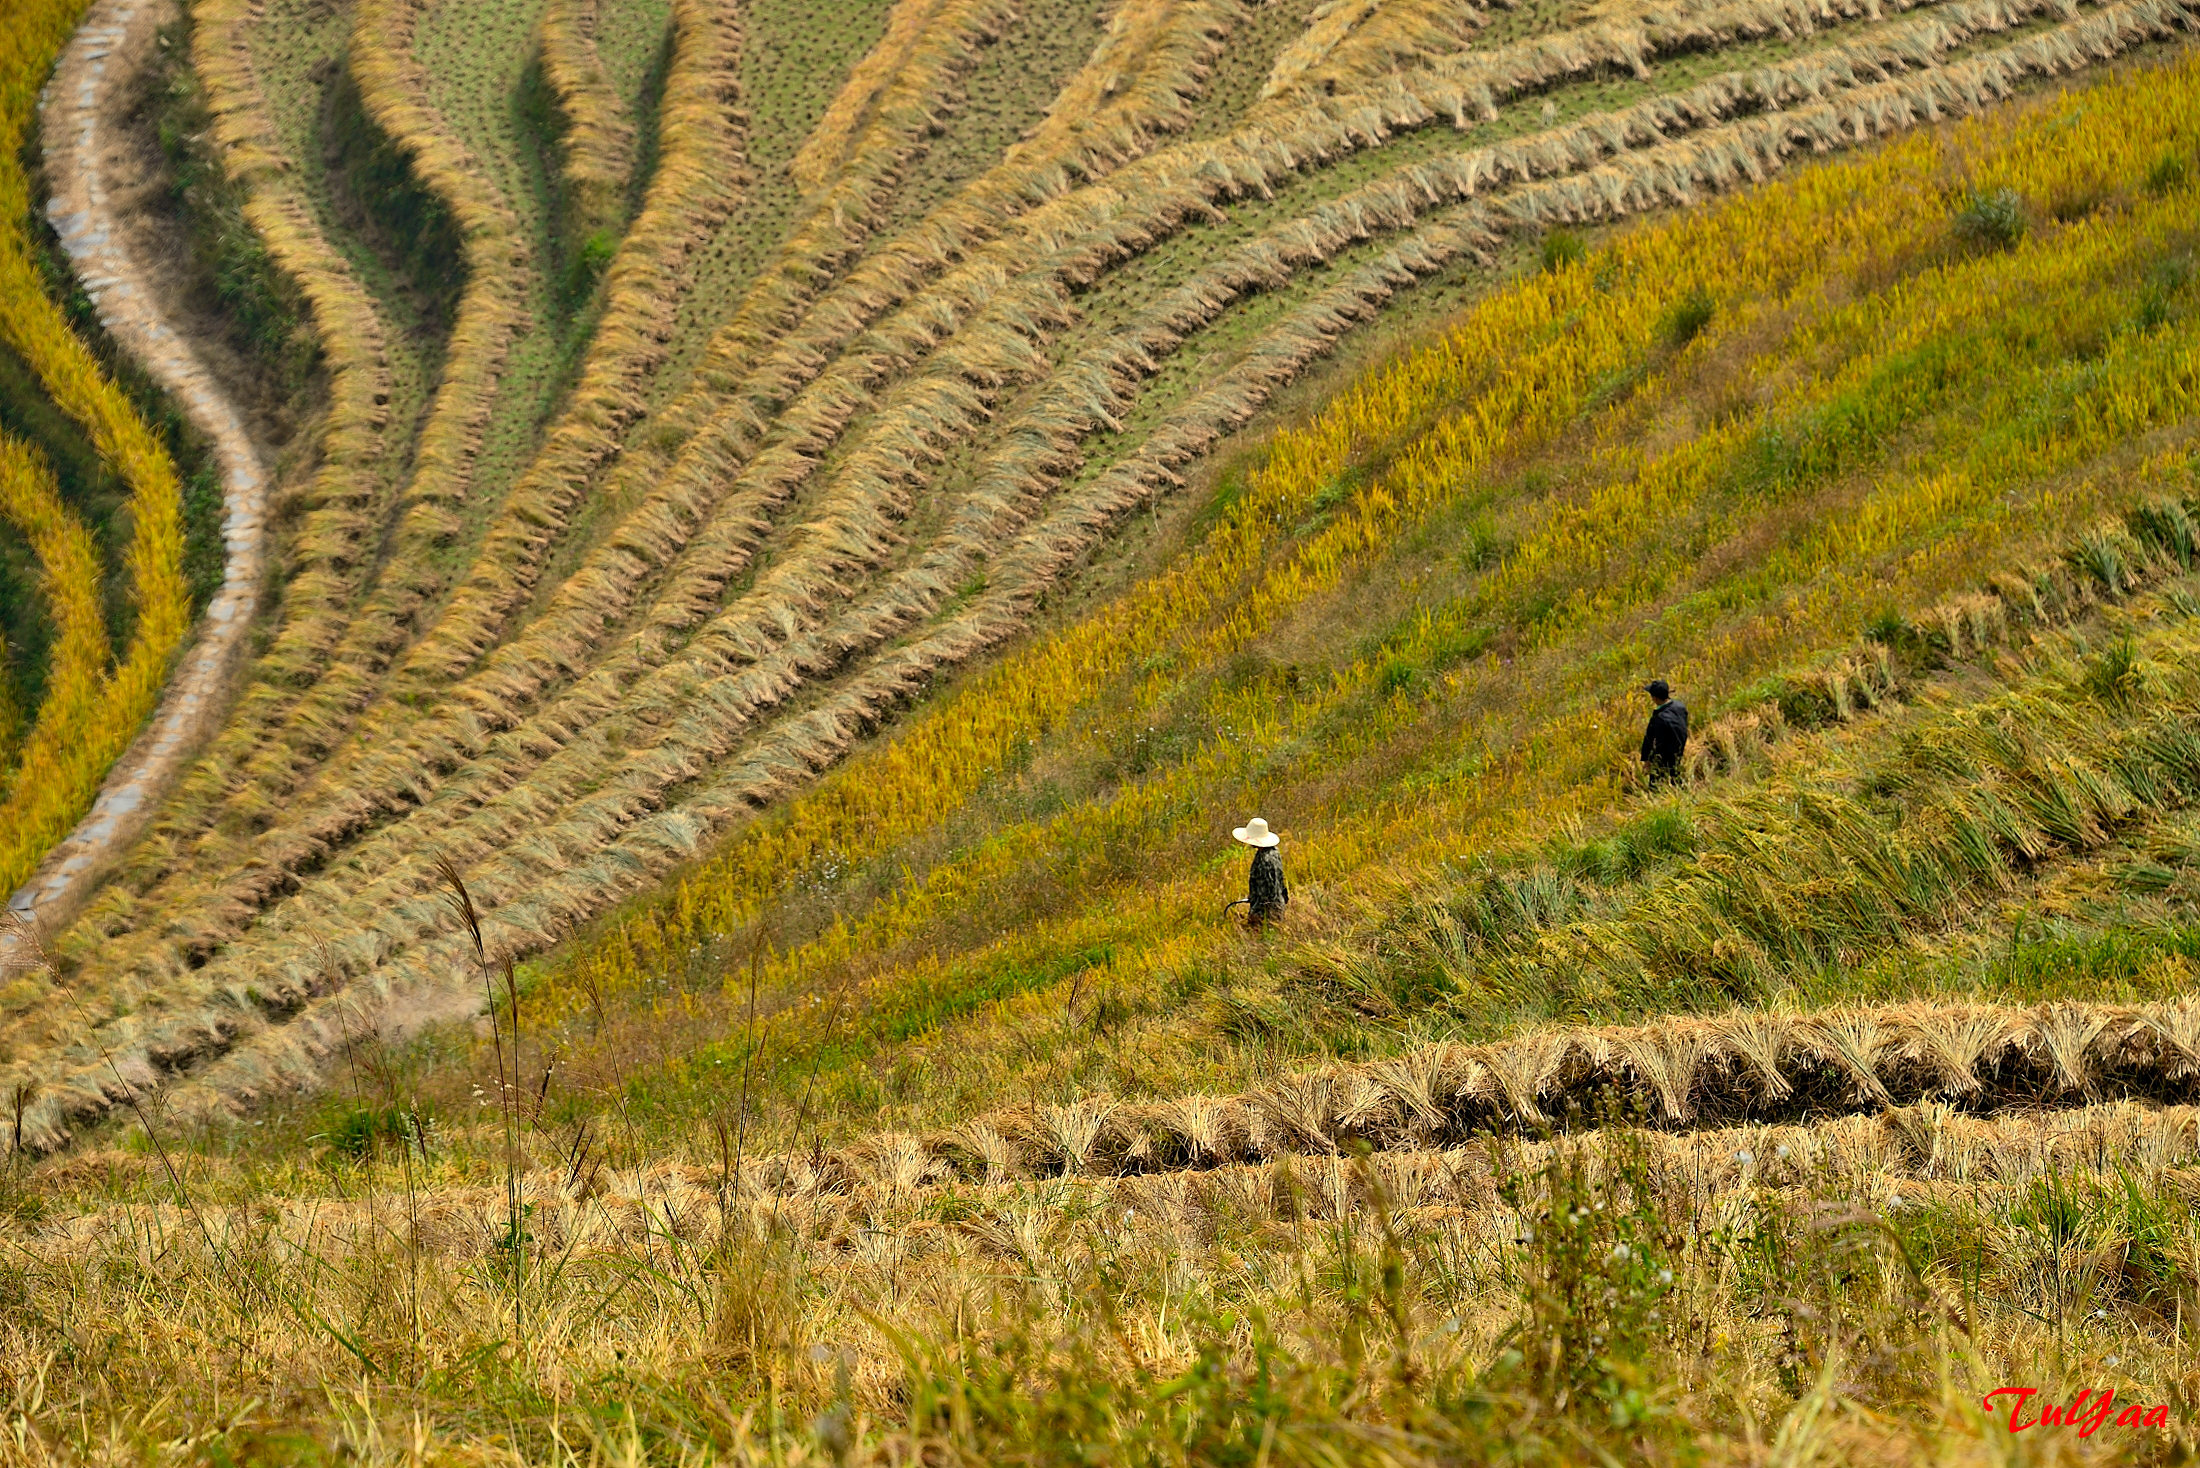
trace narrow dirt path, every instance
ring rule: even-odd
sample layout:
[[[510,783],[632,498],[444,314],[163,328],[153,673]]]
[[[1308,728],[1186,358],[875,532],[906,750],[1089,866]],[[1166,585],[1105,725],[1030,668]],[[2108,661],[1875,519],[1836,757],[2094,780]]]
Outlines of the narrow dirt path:
[[[131,245],[130,203],[113,177],[128,152],[119,121],[130,113],[132,82],[163,20],[173,14],[173,0],[99,0],[64,51],[40,104],[50,195],[48,214],[107,331],[183,408],[193,425],[213,443],[224,491],[224,580],[174,674],[151,723],[111,770],[91,810],[9,902],[9,908],[52,932],[78,912],[111,860],[146,828],[160,796],[182,764],[219,722],[234,689],[231,673],[256,614],[266,561],[265,530],[269,479],[239,408],[174,323]]]

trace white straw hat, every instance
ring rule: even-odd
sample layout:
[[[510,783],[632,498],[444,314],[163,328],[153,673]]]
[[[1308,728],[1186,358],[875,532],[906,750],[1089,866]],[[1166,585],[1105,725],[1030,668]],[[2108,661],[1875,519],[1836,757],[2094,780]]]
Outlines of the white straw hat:
[[[1281,838],[1270,830],[1264,818],[1256,816],[1245,826],[1233,830],[1232,835],[1237,841],[1251,846],[1265,848],[1278,845]]]

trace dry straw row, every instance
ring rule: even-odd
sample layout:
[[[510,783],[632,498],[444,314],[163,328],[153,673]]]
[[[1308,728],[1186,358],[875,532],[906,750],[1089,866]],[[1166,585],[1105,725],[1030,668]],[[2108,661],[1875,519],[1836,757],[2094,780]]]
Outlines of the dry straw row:
[[[1484,1045],[1436,1045],[1377,1062],[1312,1070],[1248,1093],[1138,1103],[1102,1097],[995,1114],[910,1144],[887,1137],[870,1145],[905,1156],[899,1166],[967,1182],[1050,1175],[1171,1171],[1278,1157],[1447,1146],[1481,1133],[1622,1116],[1640,1106],[1654,1125],[1696,1125],[1759,1116],[1804,1116],[1943,1100],[1973,1111],[2128,1096],[2189,1103],[2200,1077],[2200,1000],[2140,1006],[1925,1004],[1792,1015],[1759,1013],[1672,1019],[1635,1027],[1557,1029]],[[798,1156],[782,1164],[791,1180],[812,1163]]]
[[[702,0],[677,0],[673,8],[674,49],[660,110],[659,155],[642,207],[606,272],[606,304],[570,405],[491,523],[467,578],[406,662],[411,679],[437,681],[456,676],[487,650],[533,587],[561,530],[600,471],[617,455],[629,430],[644,415],[647,377],[665,359],[692,255],[722,225],[746,184],[745,118],[738,107],[737,74],[742,40],[735,8]]]
[[[1037,1264],[1050,1244],[1102,1232],[1117,1240],[1159,1234],[1202,1245],[1246,1222],[1332,1221],[1380,1213],[1405,1226],[1441,1213],[1480,1212],[1509,1239],[1518,1225],[1500,1191],[1508,1177],[1532,1176],[1560,1145],[1577,1152],[1599,1178],[1627,1158],[1594,1138],[1376,1151],[1357,1156],[1282,1150],[1265,1159],[1166,1172],[972,1180],[913,1137],[885,1134],[848,1147],[715,1165],[537,1166],[524,1179],[531,1236],[543,1258],[629,1252],[650,1237],[707,1240],[730,1218],[825,1245],[824,1266],[870,1237],[914,1243],[945,1228],[998,1257]],[[2057,1111],[1969,1115],[1932,1103],[1802,1125],[1772,1124],[1633,1134],[1635,1161],[1665,1197],[1708,1219],[1786,1192],[1892,1209],[1933,1199],[1991,1201],[2047,1177],[2077,1192],[2090,1182],[2161,1181],[2189,1195],[2200,1187],[2200,1112],[2121,1101]],[[431,1257],[466,1259],[490,1254],[504,1226],[505,1188],[439,1184],[417,1194],[264,1199],[249,1211],[203,1206],[199,1215],[223,1242],[240,1242],[257,1232],[312,1244],[317,1259],[343,1258],[403,1238]],[[195,1234],[198,1222],[181,1207],[113,1204],[20,1233],[17,1246],[50,1261],[150,1246],[164,1234]],[[142,1160],[94,1156],[40,1170],[46,1189],[94,1182],[118,1162],[142,1175]]]
[[[1444,55],[1465,51],[1487,15],[1476,0],[1328,0],[1314,11],[1310,26],[1279,52],[1259,93],[1262,102],[1297,101],[1307,96],[1349,90],[1365,79]]]
[[[1387,184],[1370,186],[1238,252],[1177,292],[1156,311],[1161,321],[1123,331],[1104,365],[1087,359],[1046,384],[1042,399],[1072,398],[1070,402],[1044,402],[1025,417],[1042,421],[1043,442],[1020,441],[1034,456],[1059,460],[1073,438],[1111,422],[1131,379],[1245,289],[1278,283],[1290,266],[1321,262],[1336,250],[1367,237],[1371,230],[1408,223],[1423,200],[1471,193],[1482,176],[1532,172],[1563,154],[1598,156],[1614,137],[1656,136],[1682,119],[1716,116],[1744,96],[1778,104],[1821,91],[1836,70],[1853,80],[1855,65],[1793,63],[1789,69],[1805,75],[1800,85],[1773,79],[1722,78],[1668,104],[1650,104],[1601,128],[1595,122],[1563,131],[1560,143],[1533,143],[1534,162],[1512,161],[1513,148],[1486,150],[1454,162],[1415,166]],[[966,394],[948,404],[959,411],[943,416],[939,397],[902,405],[906,427],[883,426],[890,447],[885,467],[859,460],[844,475],[870,473],[871,483],[832,496],[823,516],[832,517],[831,503],[851,506],[844,516],[892,503],[894,478],[907,473],[908,460],[933,452],[928,446],[974,426],[984,410],[982,399]],[[992,386],[1025,365],[1015,333],[1042,330],[1067,308],[1052,292],[1029,298],[1034,282],[1019,283],[1027,298],[997,279],[989,292],[994,320],[1006,320],[1002,346],[1017,354],[973,364],[968,351],[947,350],[933,366],[945,369],[949,381],[975,379]],[[657,614],[658,624],[674,630],[686,624],[740,565],[769,509],[785,500],[803,463],[784,454],[761,468],[777,482],[750,497],[732,496],[733,525],[753,532],[747,545],[693,577],[694,591],[685,596],[667,592],[674,617]],[[703,653],[722,645],[719,670],[763,656],[772,646],[765,625],[798,626],[803,606],[765,601],[740,630],[714,629],[698,640]],[[840,521],[842,559],[819,566],[790,563],[774,569],[789,584],[841,583],[862,560],[886,548],[889,533],[874,513],[866,525]],[[1037,480],[1021,466],[981,476],[1005,487],[978,494],[960,515],[1000,527],[1018,498],[1028,498]],[[898,598],[904,616],[928,610],[954,582],[966,562],[916,570],[917,594]],[[648,547],[623,537],[615,543],[647,560],[676,538],[668,533]],[[797,440],[802,453],[815,453],[838,424],[832,421]],[[521,690],[508,684],[489,693],[506,707]],[[838,400],[840,422],[860,400],[852,390]],[[844,635],[834,641],[843,650],[856,644]],[[483,716],[494,720],[499,709],[484,706]],[[670,717],[674,708],[660,705],[656,714]],[[956,340],[965,341],[978,333],[970,327]],[[736,482],[754,488],[754,474]],[[899,628],[888,624],[870,639]],[[572,711],[593,717],[607,710]],[[1075,435],[1060,426],[1075,422]]]
[[[866,253],[847,275],[809,309],[798,327],[758,362],[755,343],[735,333],[715,340],[699,376],[706,391],[666,416],[678,427],[709,403],[712,423],[752,427],[783,403],[884,313],[918,298],[931,327],[915,336],[920,351],[982,299],[934,278],[1030,210],[1147,152],[1159,136],[1186,126],[1214,55],[1238,13],[1220,0],[1135,0],[1119,9],[1092,56],[1064,87],[1033,134],[1010,148],[1004,158],[910,227]]]
[[[1504,1175],[1534,1172],[1558,1145],[1580,1149],[1595,1163],[1607,1160],[1595,1136],[1509,1145],[1491,1139],[1440,1150],[1408,1147],[1359,1153],[1279,1151],[1270,1159],[1164,1172],[1078,1175],[1038,1189],[1023,1177],[973,1183],[917,1138],[883,1134],[857,1145],[746,1165],[733,1193],[751,1206],[828,1237],[921,1214],[943,1186],[984,1216],[1077,1205],[1089,1214],[1106,1208],[1110,1225],[1232,1211],[1258,1218],[1344,1218],[1379,1207],[1398,1213],[1421,1208],[1496,1209]],[[2200,1114],[2190,1107],[2117,1101],[2058,1111],[2010,1111],[1980,1116],[1932,1102],[1799,1124],[1761,1124],[1633,1134],[1657,1180],[1682,1187],[1700,1207],[1763,1189],[1862,1191],[1884,1204],[1895,1183],[1913,1198],[1921,1185],[2005,1189],[2043,1177],[2113,1176],[2120,1168],[2147,1179],[2200,1162]],[[693,1166],[648,1178],[662,1197],[714,1202],[719,1179]],[[644,1181],[612,1173],[587,1180],[631,1207],[649,1190]],[[542,1176],[543,1197],[581,1193],[567,1178]],[[486,1209],[498,1201],[484,1188],[472,1202]]]
[[[544,10],[541,25],[541,65],[564,119],[563,170],[574,234],[584,242],[624,224],[627,193],[636,163],[637,128],[603,64],[596,43],[599,0],[553,0]]]

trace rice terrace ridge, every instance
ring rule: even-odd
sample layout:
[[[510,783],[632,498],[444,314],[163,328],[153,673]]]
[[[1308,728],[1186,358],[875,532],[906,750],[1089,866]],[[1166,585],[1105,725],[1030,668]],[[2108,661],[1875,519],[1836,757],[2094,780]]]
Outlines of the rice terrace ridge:
[[[0,1464],[1762,1464],[2185,1463],[2200,1442],[2200,8],[2158,0],[13,0],[0,36]]]

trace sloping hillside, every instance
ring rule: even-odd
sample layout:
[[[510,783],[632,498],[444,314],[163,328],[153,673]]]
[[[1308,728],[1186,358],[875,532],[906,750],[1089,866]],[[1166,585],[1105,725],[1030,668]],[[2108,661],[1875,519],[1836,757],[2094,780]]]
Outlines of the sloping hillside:
[[[497,953],[533,951],[785,798],[941,675],[1013,637],[1073,570],[1349,329],[1430,276],[1465,287],[1513,240],[1746,183],[1786,159],[1927,119],[2175,29],[2183,13],[2152,1],[2037,21],[2001,6],[1823,23],[1745,9],[1563,24],[1521,12],[1329,12],[1298,38],[1273,15],[1172,4],[1118,12],[1084,54],[1059,48],[1044,15],[908,0],[865,31],[857,15],[678,13],[657,90],[652,166],[615,252],[569,237],[552,72],[526,73],[534,11],[495,20],[409,4],[290,25],[214,6],[191,36],[223,156],[275,258],[330,317],[330,443],[284,557],[292,582],[236,715],[74,929],[52,936],[87,1005],[117,1017],[102,1042],[231,1096],[320,1072],[344,995],[374,995],[392,1019],[465,1007],[464,940],[435,892],[446,856],[468,880]],[[106,1091],[76,1020],[26,995],[0,1021],[22,1076],[39,1084],[31,1135],[52,1146]],[[792,155],[759,169],[749,94],[810,119],[775,68],[814,42],[850,69],[801,68],[822,103]],[[1616,309],[1583,363],[1620,370],[1664,312],[1665,280]],[[414,415],[395,417],[399,368],[341,355],[416,344]],[[983,134],[1005,151],[946,157]]]
[[[19,1369],[0,1455],[31,1461],[1437,1462],[2155,1460],[2193,1449],[2188,1303],[2200,1307],[2197,800],[2200,77],[2176,5],[1560,8],[1399,3],[777,3],[199,4],[176,30],[111,0],[92,19],[188,61],[206,123],[173,156],[201,163],[319,339],[309,453],[281,461],[268,596],[233,703],[112,871],[18,934],[0,1004],[0,1092],[12,1098],[0,1352]],[[99,549],[57,492],[22,516],[62,615],[20,768],[73,676],[122,687],[92,589]],[[1257,811],[1280,829],[1293,904],[1265,930],[1223,912],[1245,879],[1229,830]],[[2036,1448],[1979,1403],[2002,1385],[2141,1408]],[[1682,780],[1649,789],[1634,758],[1648,676],[1669,677],[1696,719]]]

